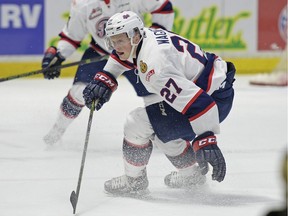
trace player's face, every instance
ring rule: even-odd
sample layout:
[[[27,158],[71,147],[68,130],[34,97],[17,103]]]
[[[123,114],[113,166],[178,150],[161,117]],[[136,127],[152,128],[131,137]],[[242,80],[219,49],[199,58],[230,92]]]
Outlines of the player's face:
[[[110,39],[113,47],[116,51],[116,52],[119,56],[120,59],[124,61],[128,59],[129,58],[132,47],[130,37],[129,39],[126,33],[122,33],[122,34],[111,36]]]

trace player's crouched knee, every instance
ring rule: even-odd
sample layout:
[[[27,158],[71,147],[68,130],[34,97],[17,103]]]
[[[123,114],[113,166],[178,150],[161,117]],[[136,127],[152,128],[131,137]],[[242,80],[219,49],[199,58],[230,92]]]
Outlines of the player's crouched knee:
[[[126,139],[135,144],[139,144],[140,145],[146,143],[148,143],[150,139],[153,134],[153,131],[149,121],[148,117],[144,108],[138,108],[129,113],[129,114],[126,119],[126,121],[124,125],[124,133],[125,139]]]

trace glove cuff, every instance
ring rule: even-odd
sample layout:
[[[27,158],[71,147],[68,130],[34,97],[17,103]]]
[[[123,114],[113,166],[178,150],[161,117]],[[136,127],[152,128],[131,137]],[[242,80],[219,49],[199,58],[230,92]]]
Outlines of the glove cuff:
[[[200,135],[196,138],[194,139],[193,144],[192,142],[194,152],[195,152],[204,147],[210,145],[217,144],[217,140],[216,137],[213,132],[209,131],[207,132],[206,132]]]
[[[116,79],[111,74],[107,72],[100,72],[96,73],[96,74],[94,78],[94,80],[98,80],[102,82],[108,87],[110,88],[113,93],[117,88],[118,84]]]
[[[58,56],[56,57],[62,61],[66,60],[65,59],[65,58],[58,50],[55,46],[51,46],[47,48],[45,52],[45,55]]]

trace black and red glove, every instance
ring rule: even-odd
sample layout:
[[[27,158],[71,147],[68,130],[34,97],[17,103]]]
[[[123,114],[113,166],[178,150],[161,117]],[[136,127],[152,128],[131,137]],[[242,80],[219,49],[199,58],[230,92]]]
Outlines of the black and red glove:
[[[225,160],[221,151],[217,145],[217,141],[216,137],[213,132],[208,131],[202,134],[195,138],[192,143],[193,149],[195,153],[196,157],[196,160],[199,165],[201,172],[203,175],[207,174],[209,167],[208,168],[208,163],[213,167],[212,178],[212,179],[217,181],[219,182],[223,181],[226,174],[226,165]]]
[[[103,106],[103,104],[109,101],[112,94],[117,88],[118,84],[116,79],[115,79],[113,75],[107,72],[97,72],[93,80],[87,85],[83,91],[83,96],[85,101],[85,105],[91,110],[92,102],[98,100],[95,109],[98,110]]]
[[[42,60],[42,68],[45,69],[52,68],[50,67],[60,66],[65,59],[58,51],[57,53],[57,48],[53,46],[50,46],[45,52],[44,56]],[[43,70],[43,74],[45,79],[51,79],[58,78],[60,75],[61,70],[59,67],[58,69],[52,70]]]

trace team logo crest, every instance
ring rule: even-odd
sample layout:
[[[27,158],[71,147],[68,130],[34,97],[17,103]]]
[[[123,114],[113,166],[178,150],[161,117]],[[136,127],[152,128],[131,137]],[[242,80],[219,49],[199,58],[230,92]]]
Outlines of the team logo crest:
[[[147,70],[147,64],[141,60],[140,63],[140,69],[142,73],[145,73]]]
[[[105,31],[106,24],[109,18],[107,17],[105,17],[101,19],[96,23],[96,33],[99,38],[104,38],[106,34]]]
[[[131,16],[128,14],[124,14],[123,17],[123,19],[127,19]]]

